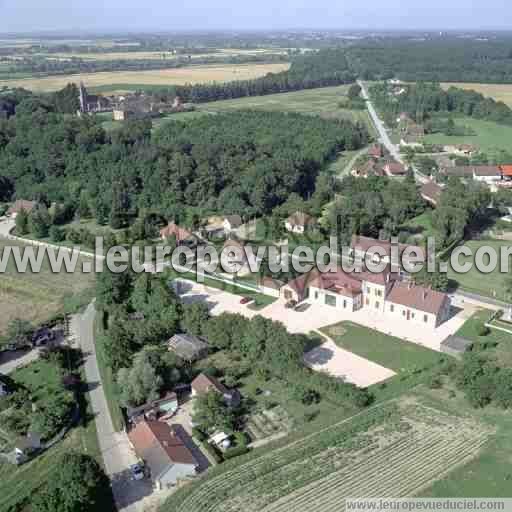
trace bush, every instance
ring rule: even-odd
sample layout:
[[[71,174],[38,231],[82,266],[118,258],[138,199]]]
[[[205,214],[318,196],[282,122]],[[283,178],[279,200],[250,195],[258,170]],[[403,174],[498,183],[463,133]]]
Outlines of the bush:
[[[483,323],[479,323],[476,328],[476,332],[478,336],[483,337],[487,336],[490,332],[490,328],[485,325],[485,323],[481,322]]]
[[[246,445],[243,445],[228,449],[224,452],[223,456],[225,460],[226,460],[243,455],[249,452],[251,450]]]
[[[199,442],[203,442],[206,441],[207,437],[203,432],[196,427],[193,427],[192,430],[192,436],[198,440]]]
[[[51,241],[56,242],[61,242],[65,240],[65,233],[63,229],[58,227],[59,226],[51,226],[50,231],[49,229],[49,234]]]

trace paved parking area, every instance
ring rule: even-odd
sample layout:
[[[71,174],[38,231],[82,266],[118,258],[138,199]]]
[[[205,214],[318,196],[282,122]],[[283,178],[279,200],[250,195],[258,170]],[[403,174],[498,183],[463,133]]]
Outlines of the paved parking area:
[[[223,312],[239,313],[249,318],[259,314],[265,317],[284,323],[288,330],[293,333],[308,333],[326,326],[343,321],[351,321],[393,336],[439,351],[441,341],[456,332],[475,310],[475,306],[466,305],[462,308],[456,308],[452,317],[437,328],[431,328],[399,318],[390,319],[387,315],[364,309],[354,312],[349,312],[327,306],[312,304],[306,311],[300,312],[285,308],[284,301],[278,300],[265,308],[254,312],[245,305],[240,304],[240,296],[192,282],[182,280],[181,294],[185,302],[202,301],[209,305],[211,314],[217,315]]]

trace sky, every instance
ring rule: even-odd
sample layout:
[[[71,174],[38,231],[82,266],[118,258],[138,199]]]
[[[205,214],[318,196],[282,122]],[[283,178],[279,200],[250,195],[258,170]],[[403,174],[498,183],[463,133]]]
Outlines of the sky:
[[[166,31],[217,30],[267,30],[300,28],[361,29],[381,30],[388,29],[512,29],[512,5],[509,0],[256,0],[10,0],[0,0],[0,33],[43,31],[59,31],[69,33],[75,31],[140,31],[153,30]]]

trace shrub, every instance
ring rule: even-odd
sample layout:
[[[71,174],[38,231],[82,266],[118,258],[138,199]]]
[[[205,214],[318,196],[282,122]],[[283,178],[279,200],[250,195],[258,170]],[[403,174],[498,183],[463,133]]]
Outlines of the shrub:
[[[487,336],[490,332],[490,329],[482,322],[477,325],[476,330],[477,335],[481,337]]]
[[[54,225],[53,227],[52,225],[49,231],[49,234],[51,241],[56,242],[61,242],[66,239],[65,238],[65,233],[63,229],[58,227]]]
[[[192,436],[198,440],[199,442],[203,442],[206,441],[207,437],[203,432],[196,427],[193,427],[192,430]]]
[[[246,445],[242,445],[236,447],[227,449],[224,453],[223,456],[225,460],[226,460],[239,456],[243,455],[249,452],[251,450]]]

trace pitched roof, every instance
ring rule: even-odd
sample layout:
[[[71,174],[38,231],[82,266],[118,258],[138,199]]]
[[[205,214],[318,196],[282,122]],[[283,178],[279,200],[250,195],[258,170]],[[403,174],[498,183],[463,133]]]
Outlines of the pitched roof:
[[[168,340],[168,348],[174,352],[180,357],[189,361],[190,361],[198,357],[200,353],[208,349],[208,344],[204,338],[203,338],[185,333],[177,334]]]
[[[320,273],[310,281],[309,286],[314,286],[318,288],[330,291],[337,294],[352,297],[360,294],[362,290],[362,285],[360,280],[345,272],[341,268],[334,272],[330,272]]]
[[[438,315],[448,297],[447,294],[424,287],[415,285],[411,283],[396,281],[393,286],[387,298],[388,301],[428,313]]]
[[[407,171],[406,167],[402,164],[398,162],[388,162],[384,167],[385,171],[388,173],[393,175],[398,174],[405,174]]]
[[[184,228],[179,226],[173,222],[170,222],[166,227],[160,230],[160,234],[162,238],[167,238],[171,236],[175,236],[177,241],[182,241],[194,237],[194,236],[191,232]]]
[[[236,228],[242,225],[242,219],[240,215],[228,215],[224,217],[224,221],[228,221],[231,226]]]
[[[473,166],[473,172],[475,176],[484,176],[490,177],[497,176],[501,176],[501,170],[499,166],[491,165],[479,165],[477,166]]]
[[[228,389],[221,383],[216,379],[203,373],[201,373],[192,381],[191,386],[194,391],[198,394],[202,394],[214,390],[220,393],[224,394],[228,393]]]
[[[380,144],[374,144],[369,148],[367,154],[373,157],[380,158],[383,156],[383,152],[382,147]]]
[[[7,213],[9,214],[18,213],[22,210],[26,211],[28,213],[36,206],[36,202],[27,200],[19,199],[14,202],[12,206],[8,209]]]
[[[279,280],[266,276],[265,276],[261,279],[260,284],[265,287],[276,290],[278,290],[283,287],[285,283]]]
[[[303,226],[312,225],[316,223],[316,219],[306,213],[298,211],[288,217],[286,222],[294,226]]]
[[[178,464],[197,465],[195,458],[180,436],[177,435],[175,429],[166,423],[157,421],[142,421],[135,426],[128,434],[130,440],[138,456],[145,461],[151,471],[152,478],[157,479],[174,464]]]
[[[351,241],[351,248],[360,250],[370,255],[375,252],[376,247],[383,249],[388,257],[391,257],[391,249],[393,245],[398,246],[399,255],[409,248],[412,248],[416,254],[423,254],[424,252],[422,248],[418,246],[407,244],[392,244],[390,241],[380,240],[360,235],[353,235]]]
[[[500,168],[504,176],[508,176],[512,177],[512,165],[501,165]]]
[[[439,185],[432,181],[427,181],[422,185],[420,189],[420,193],[425,199],[434,204],[437,204],[441,197],[442,189]]]

